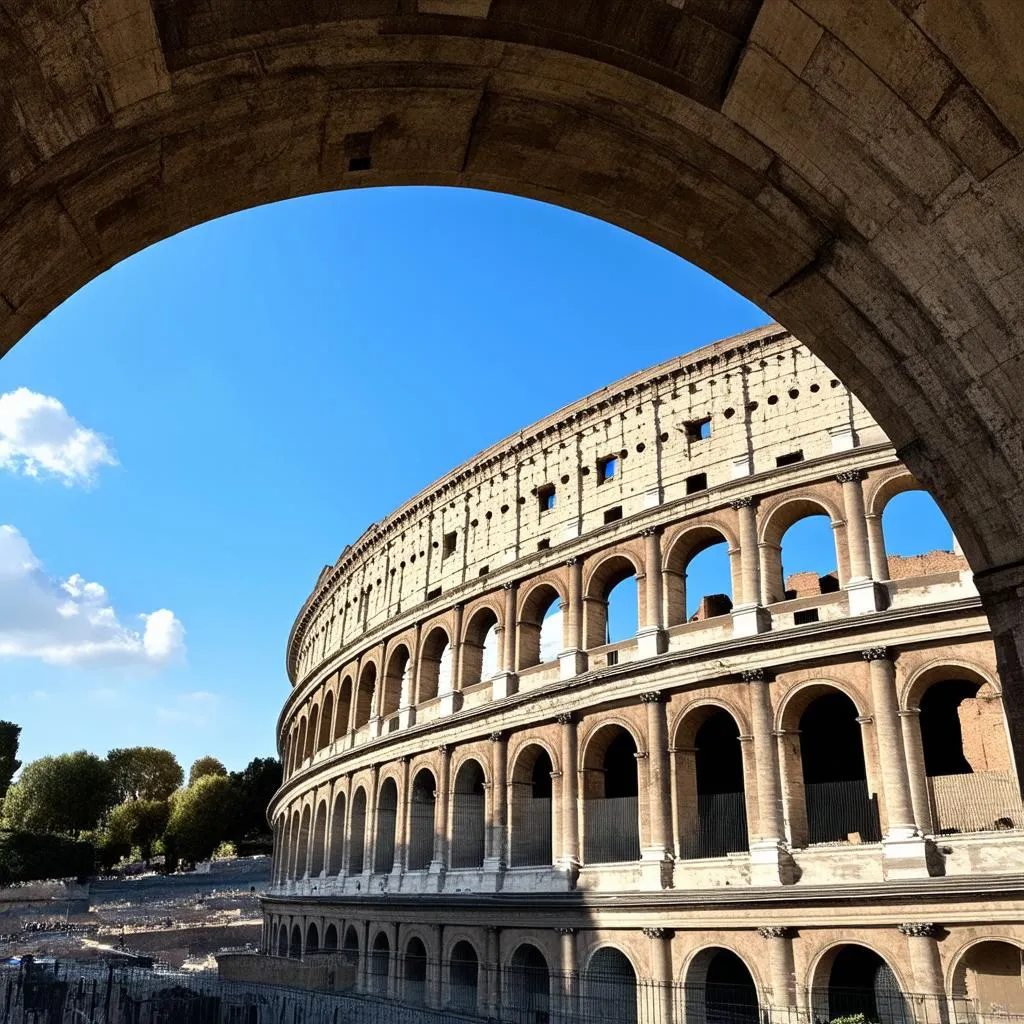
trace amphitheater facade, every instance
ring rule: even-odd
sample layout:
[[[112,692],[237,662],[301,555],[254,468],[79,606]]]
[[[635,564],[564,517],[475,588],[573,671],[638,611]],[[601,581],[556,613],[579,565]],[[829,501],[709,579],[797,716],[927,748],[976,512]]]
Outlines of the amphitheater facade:
[[[221,966],[227,974],[353,983],[363,992],[500,1019],[653,1021],[831,1019],[863,1011],[869,1020],[963,1020],[1024,1012],[1024,821],[989,629],[966,563],[956,550],[906,558],[887,556],[882,515],[893,496],[919,487],[875,422],[842,383],[788,332],[770,325],[638,373],[549,416],[457,468],[370,529],[322,572],[287,641],[287,669],[293,685],[277,725],[286,778],[269,811],[275,835],[274,880],[264,899],[264,949]],[[835,545],[835,573],[783,578],[787,530],[816,513],[828,516]],[[720,543],[729,567],[716,594],[687,593],[690,561]],[[635,578],[636,635],[609,643],[608,594]]]

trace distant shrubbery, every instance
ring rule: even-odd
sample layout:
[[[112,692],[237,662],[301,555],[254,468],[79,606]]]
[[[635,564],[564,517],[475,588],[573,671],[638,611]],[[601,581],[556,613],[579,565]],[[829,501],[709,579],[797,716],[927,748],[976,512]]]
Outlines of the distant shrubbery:
[[[0,885],[43,879],[69,878],[84,879],[94,872],[95,851],[92,843],[52,834],[41,834],[0,830]]]

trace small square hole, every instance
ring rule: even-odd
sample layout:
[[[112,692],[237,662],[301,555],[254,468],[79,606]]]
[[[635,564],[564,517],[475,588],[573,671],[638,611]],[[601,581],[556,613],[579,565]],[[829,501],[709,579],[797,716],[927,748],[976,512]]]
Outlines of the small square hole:
[[[454,532],[445,533],[443,539],[443,550],[442,557],[445,558],[456,552],[457,534]]]
[[[705,417],[697,420],[688,421],[685,425],[687,440],[693,442],[711,438],[711,417]]]
[[[699,473],[691,476],[686,479],[686,494],[692,494],[707,489],[707,473]]]
[[[613,667],[618,664],[619,654],[618,650],[608,651],[606,658],[606,663],[608,667]]]
[[[782,467],[791,465],[803,461],[804,455],[802,450],[798,450],[778,457],[776,459],[776,467]]]
[[[372,163],[370,155],[358,156],[350,158],[348,162],[348,170],[351,172],[366,171],[371,169]]]
[[[538,541],[537,548],[538,551],[548,550],[550,547],[550,539],[545,538]]]
[[[485,565],[480,568],[478,576],[482,577],[485,576],[489,573],[489,565]]]
[[[812,608],[794,611],[794,625],[798,625],[814,623],[819,621],[819,612],[817,608]]]
[[[537,494],[540,512],[552,511],[555,507],[556,501],[556,495],[555,486],[551,484],[547,484],[537,489]]]
[[[431,600],[435,598],[440,597],[442,592],[442,588],[438,587],[428,591],[427,596],[427,600]]]
[[[607,509],[604,513],[604,523],[608,524],[616,522],[622,519],[623,515],[623,510],[621,505]]]
[[[600,484],[615,478],[619,471],[619,457],[612,455],[597,460],[597,483]]]

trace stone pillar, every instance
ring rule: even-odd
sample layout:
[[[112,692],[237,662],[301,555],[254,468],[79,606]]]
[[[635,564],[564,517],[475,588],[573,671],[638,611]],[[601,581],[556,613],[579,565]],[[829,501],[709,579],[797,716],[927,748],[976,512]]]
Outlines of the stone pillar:
[[[645,620],[638,631],[638,654],[642,657],[649,657],[664,653],[666,644],[662,614],[662,565],[659,527],[650,527],[642,531],[645,542],[644,597]]]
[[[934,830],[934,825],[926,772],[920,723],[920,708],[909,708],[898,712],[900,720],[908,773],[913,813],[917,829],[923,835],[930,835]]]
[[[363,876],[369,876],[374,870],[374,855],[376,842],[377,810],[379,779],[379,765],[373,765],[371,769],[371,777],[367,803],[367,816],[365,828],[364,846]]]
[[[411,755],[405,755],[402,759],[402,765],[401,778],[402,782],[396,821],[396,841],[395,854],[392,872],[394,877],[392,885],[396,889],[400,884],[402,875],[406,868],[408,857],[409,817],[411,803],[409,795]]]
[[[877,581],[886,581],[890,579],[884,536],[882,516],[878,514],[866,514],[865,518],[866,522],[871,566],[871,577]]]
[[[370,922],[366,921],[361,923],[360,927],[362,938],[356,988],[358,992],[366,993],[369,989],[369,961],[370,955],[369,944]]]
[[[415,628],[415,633],[413,649],[410,653],[410,659],[406,673],[402,683],[399,705],[399,728],[403,730],[415,723],[415,700],[419,690],[419,673],[422,624],[417,622]]]
[[[742,672],[741,677],[748,686],[750,702],[756,776],[758,815],[756,830],[751,839],[751,880],[753,884],[776,885],[793,881],[789,856],[785,848],[781,776],[779,770],[778,747],[773,727],[773,716],[769,688],[774,675],[767,669],[753,669]]]
[[[427,1002],[429,1006],[438,1009],[443,1008],[443,971],[442,966],[443,958],[444,924],[434,925],[436,955],[431,956],[428,950],[427,963]]]
[[[429,874],[436,877],[438,890],[442,887],[447,865],[449,819],[451,747],[445,743],[437,749],[441,756],[439,765],[435,806],[435,826],[434,849]]]
[[[796,1005],[796,981],[791,928],[774,925],[758,927],[758,935],[768,943],[768,975],[771,992],[770,998],[771,1016],[773,1020],[787,1021],[790,1015],[786,1011]]]
[[[397,999],[401,996],[401,980],[399,974],[400,961],[398,947],[398,937],[399,927],[398,923],[393,922],[386,927],[389,943],[387,990],[388,998]]]
[[[496,926],[488,926],[486,930],[486,942],[485,961],[482,966],[483,970],[485,991],[484,996],[484,1004],[488,1018],[496,1020],[500,1018],[501,1001],[500,966],[500,929]]]
[[[484,871],[499,874],[503,871],[506,865],[506,834],[507,784],[507,734],[501,731],[497,731],[489,735],[492,743],[491,786],[491,827],[487,838]],[[495,879],[495,889],[498,883]]]
[[[757,498],[746,497],[731,501],[731,507],[737,512],[741,570],[740,575],[741,589],[732,613],[734,636],[740,637],[760,633],[770,628],[770,620],[761,604],[761,583],[760,556],[757,536],[756,509]]]
[[[453,634],[451,641],[451,676],[449,680],[439,680],[439,694],[440,700],[439,715],[443,717],[453,714],[461,705],[461,697],[457,695],[461,689],[461,661],[463,614],[464,606],[460,602],[455,609],[455,618]]]
[[[884,866],[887,878],[900,877],[927,877],[927,868],[924,844],[915,826],[907,767],[898,712],[895,666],[889,648],[881,646],[863,650],[862,655],[869,667],[875,732],[886,815]]]
[[[667,729],[664,707],[664,696],[659,690],[640,694],[640,699],[647,709],[648,785],[647,798],[649,802],[650,830],[647,846],[642,855],[644,859],[669,861],[673,852],[671,832],[670,773],[668,760]]]
[[[914,992],[920,996],[919,1001],[925,1004],[918,1009],[917,1019],[944,1024],[949,1020],[948,1005],[945,995],[942,966],[937,941],[940,929],[935,923],[910,922],[898,924],[898,931],[907,938],[909,957],[914,980]]]
[[[582,573],[582,560],[578,557],[571,557],[566,563],[568,570],[568,601],[565,609],[566,623],[565,635],[568,640],[568,646],[559,656],[561,678],[571,678],[585,671],[587,667],[587,657],[584,650],[583,629],[584,623]]]
[[[561,991],[554,996],[560,1003],[560,1019],[568,1024],[577,1020],[578,972],[576,942],[577,929],[570,927],[563,927],[556,929],[560,937],[560,957]]]
[[[849,574],[845,584],[848,596],[850,615],[858,615],[876,611],[885,607],[883,588],[878,587],[873,580],[862,485],[864,474],[862,470],[854,469],[837,474],[836,479],[842,486],[846,527],[845,533],[848,554]]]
[[[575,716],[571,711],[558,716],[557,720],[561,727],[561,755],[562,779],[561,802],[561,849],[558,859],[558,866],[570,876],[570,886],[574,888],[580,865],[578,799],[577,729]]]
[[[516,627],[517,619],[517,583],[507,581],[503,586],[504,597],[503,620],[500,630],[499,672],[492,679],[492,699],[501,699],[515,693],[517,688],[516,667],[517,637]]]
[[[672,929],[657,927],[643,928],[643,931],[650,941],[651,980],[654,988],[653,998],[646,1008],[650,1016],[646,1018],[645,1024],[673,1024],[673,975],[671,941],[674,933]]]

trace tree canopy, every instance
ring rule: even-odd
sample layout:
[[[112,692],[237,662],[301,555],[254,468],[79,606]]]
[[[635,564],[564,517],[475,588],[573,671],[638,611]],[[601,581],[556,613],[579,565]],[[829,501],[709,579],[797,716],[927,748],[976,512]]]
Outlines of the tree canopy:
[[[265,835],[269,832],[266,814],[272,797],[282,783],[283,773],[281,762],[275,758],[254,758],[241,772],[231,772],[229,777],[236,789],[238,797],[237,835],[231,838],[243,840]]]
[[[183,783],[184,773],[173,753],[161,748],[140,746],[125,748],[115,748],[108,753],[107,760],[111,770],[113,784],[118,801],[137,800],[155,801],[165,800]]]
[[[226,777],[228,773],[226,768],[220,760],[210,755],[207,755],[196,760],[191,767],[188,782],[189,787],[193,786],[198,780],[205,776],[213,775]]]
[[[110,768],[106,760],[83,751],[41,758],[26,765],[18,782],[11,785],[4,801],[2,821],[5,827],[33,832],[77,835],[94,828],[115,801]]]
[[[180,857],[193,863],[209,857],[224,838],[233,828],[238,806],[237,791],[226,775],[206,774],[172,796],[170,816],[165,834],[165,846],[171,859]]]
[[[0,801],[5,797],[14,775],[21,766],[22,762],[17,760],[17,756],[21,727],[14,723],[7,721],[0,721]]]

